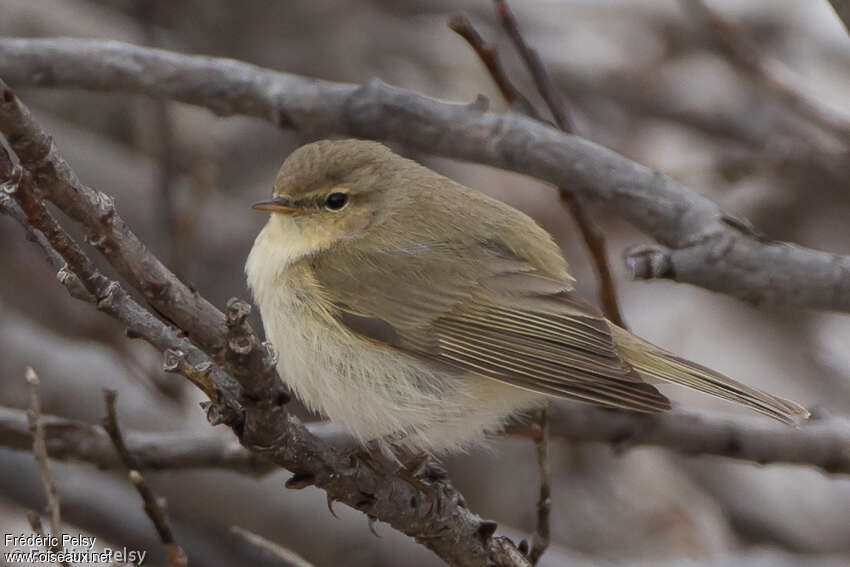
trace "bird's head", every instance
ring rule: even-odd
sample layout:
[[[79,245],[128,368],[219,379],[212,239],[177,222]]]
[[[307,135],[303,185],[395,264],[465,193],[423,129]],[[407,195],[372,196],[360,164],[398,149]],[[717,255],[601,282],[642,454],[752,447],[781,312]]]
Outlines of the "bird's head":
[[[324,140],[300,147],[285,160],[276,178],[272,199],[253,204],[255,210],[272,213],[271,225],[279,224],[282,229],[281,234],[291,235],[294,227],[301,238],[317,250],[324,249],[339,241],[352,240],[362,237],[392,209],[388,196],[395,191],[404,191],[406,183],[398,181],[405,171],[416,164],[397,155],[384,145],[375,142],[360,140]]]

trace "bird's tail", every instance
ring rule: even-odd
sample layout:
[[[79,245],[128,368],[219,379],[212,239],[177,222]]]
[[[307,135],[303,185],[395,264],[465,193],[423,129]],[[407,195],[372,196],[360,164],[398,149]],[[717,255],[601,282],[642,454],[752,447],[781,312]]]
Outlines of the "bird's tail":
[[[612,324],[612,334],[620,355],[627,362],[648,382],[668,382],[681,385],[728,400],[746,405],[755,410],[789,425],[796,425],[809,417],[809,411],[795,402],[778,397],[747,386],[706,367],[678,357]]]

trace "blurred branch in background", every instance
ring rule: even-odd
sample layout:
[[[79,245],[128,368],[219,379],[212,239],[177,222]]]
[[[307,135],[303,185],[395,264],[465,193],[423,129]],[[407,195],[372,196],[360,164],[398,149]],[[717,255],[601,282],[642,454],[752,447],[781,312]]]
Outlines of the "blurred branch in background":
[[[552,484],[550,455],[550,426],[547,409],[539,411],[539,416],[535,423],[538,427],[534,441],[539,478],[539,492],[537,504],[537,512],[536,527],[529,552],[529,558],[533,565],[537,563],[550,544],[551,534],[550,522],[551,506],[551,484]]]
[[[45,543],[45,548],[55,553],[59,553],[64,549],[59,536],[62,532],[61,506],[56,485],[49,468],[47,446],[44,425],[42,421],[40,385],[38,374],[29,366],[25,373],[25,378],[30,387],[30,406],[26,413],[28,430],[32,439],[31,446],[32,452],[36,460],[40,479],[46,502],[46,509],[50,524],[50,534],[52,543]],[[44,539],[45,535],[39,514],[31,510],[27,517],[34,533]],[[62,567],[70,567],[68,562],[63,560],[56,562]]]
[[[612,411],[588,406],[555,404],[547,411],[551,437],[576,442],[598,442],[608,444],[621,450],[643,445],[663,447],[689,455],[714,455],[764,464],[773,463],[804,464],[816,467],[829,474],[850,474],[850,419],[835,417],[813,418],[803,426],[793,429],[758,418],[735,419],[703,413],[674,410],[659,414],[646,416],[628,412]],[[506,433],[534,439],[536,433],[532,425],[509,426]]]
[[[48,538],[54,534],[45,532],[40,516],[35,511],[29,511],[27,514],[27,519],[34,534],[38,536],[43,542],[52,541]],[[55,553],[61,553],[63,550],[62,544],[52,545],[45,544],[45,549]],[[56,563],[61,567],[71,567],[69,562],[61,560]]]
[[[29,432],[32,438],[31,448],[37,462],[41,481],[45,494],[46,506],[50,520],[50,526],[51,534],[55,535],[61,533],[61,508],[55,483],[49,470],[47,449],[45,436],[44,425],[41,420],[41,402],[38,376],[32,368],[26,368],[26,379],[31,389],[31,399],[30,406],[27,412],[27,419]]]
[[[156,216],[162,229],[162,238],[165,242],[168,254],[164,262],[184,280],[186,273],[179,273],[186,270],[185,262],[190,259],[185,248],[189,241],[180,234],[179,212],[177,208],[176,188],[175,183],[177,175],[178,151],[169,110],[169,102],[164,100],[151,101],[152,126],[154,131],[153,148],[159,168],[157,186],[157,211]],[[157,33],[159,4],[156,0],[142,0],[136,4],[137,17],[143,26],[146,42],[151,47],[160,47]]]
[[[235,440],[228,440],[218,436],[176,432],[163,434],[128,431],[123,434],[128,450],[137,461],[139,470],[178,470],[196,468],[218,468],[235,471],[251,475],[263,475],[278,469],[276,465],[244,448]],[[50,458],[61,461],[90,463],[104,470],[120,468],[122,463],[115,451],[109,436],[101,426],[53,416],[45,415],[41,417]],[[25,411],[10,408],[0,408],[0,447],[20,450],[30,450],[33,442],[32,436],[27,427]]]
[[[799,429],[790,429],[762,418],[734,418],[674,409],[666,413],[652,416],[602,409],[591,406],[554,404],[547,411],[550,438],[575,443],[602,443],[621,453],[638,446],[655,446],[692,456],[708,455],[761,464],[786,464],[814,467],[827,474],[850,475],[850,419],[839,417],[815,417]],[[177,432],[151,433],[128,431],[125,436],[128,449],[138,461],[139,470],[225,469],[251,475],[264,475],[276,470],[273,463],[230,440],[216,436]],[[102,469],[114,469],[120,465],[107,435],[100,426],[48,415],[42,417],[50,459],[91,463]],[[28,432],[25,411],[0,407],[0,447],[18,450],[31,450],[33,436]],[[335,445],[348,446],[354,441],[331,423],[321,422],[306,425],[311,433]],[[540,437],[540,428],[533,423],[509,425],[505,435],[535,440]]]
[[[110,390],[104,390],[104,397],[107,413],[102,425],[109,437],[115,450],[124,466],[128,471],[128,477],[141,498],[143,503],[143,509],[153,524],[163,546],[168,563],[172,567],[187,567],[188,559],[183,549],[175,540],[168,518],[166,509],[167,505],[164,499],[156,495],[141,473],[138,461],[127,447],[117,420],[116,402],[117,392]]]
[[[716,204],[671,179],[579,137],[561,133],[537,121],[510,113],[494,115],[473,106],[445,103],[373,80],[363,87],[289,75],[230,60],[184,55],[113,42],[61,39],[0,39],[0,74],[20,86],[66,87],[141,93],[204,106],[221,115],[244,114],[268,120],[279,127],[295,129],[310,136],[350,135],[358,137],[399,141],[412,148],[525,173],[555,184],[569,186],[586,200],[604,203],[608,209],[660,241],[648,263],[645,249],[636,257],[635,277],[672,279],[725,293],[754,304],[850,311],[850,258],[790,244],[760,239],[745,222],[724,214]],[[200,305],[184,285],[184,300],[173,307],[194,306],[214,318],[208,306]],[[156,302],[157,294],[148,287],[148,299]]]
[[[838,137],[842,144],[846,144],[850,139],[850,116],[826,105],[809,92],[804,85],[804,78],[791,72],[786,66],[777,61],[765,57],[758,48],[740,29],[736,24],[710,8],[701,0],[679,0],[684,8],[704,26],[717,48],[736,66],[755,81],[760,83],[777,97],[787,103],[789,108],[812,121]]]
[[[239,537],[247,543],[255,547],[276,560],[281,567],[313,567],[312,564],[294,552],[245,529],[238,526],[231,526],[231,533]]]

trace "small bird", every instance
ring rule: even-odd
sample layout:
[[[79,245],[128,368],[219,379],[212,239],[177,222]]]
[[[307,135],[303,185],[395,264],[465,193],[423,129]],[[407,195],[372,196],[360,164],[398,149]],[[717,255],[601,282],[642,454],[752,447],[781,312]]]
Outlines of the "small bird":
[[[297,396],[309,407],[350,431],[360,442],[419,453],[440,454],[468,449],[502,426],[509,416],[542,407],[552,397],[648,413],[667,411],[671,403],[652,384],[675,383],[742,404],[785,423],[794,424],[810,415],[802,406],[749,387],[653,345],[606,320],[599,310],[576,295],[566,262],[551,236],[524,213],[400,156],[382,144],[360,140],[324,140],[300,147],[285,160],[275,180],[273,197],[252,207],[272,214],[256,239],[245,266],[250,288],[261,313],[266,334],[280,355],[277,369]]]

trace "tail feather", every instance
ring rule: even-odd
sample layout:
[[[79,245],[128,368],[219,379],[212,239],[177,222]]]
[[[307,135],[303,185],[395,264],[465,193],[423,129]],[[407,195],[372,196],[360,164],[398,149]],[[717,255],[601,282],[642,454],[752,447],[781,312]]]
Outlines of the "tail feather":
[[[611,324],[616,344],[621,355],[644,379],[650,382],[659,381],[679,384],[715,396],[745,405],[759,412],[789,425],[796,425],[809,417],[809,411],[795,402],[778,397],[747,386],[711,369],[673,355]]]

